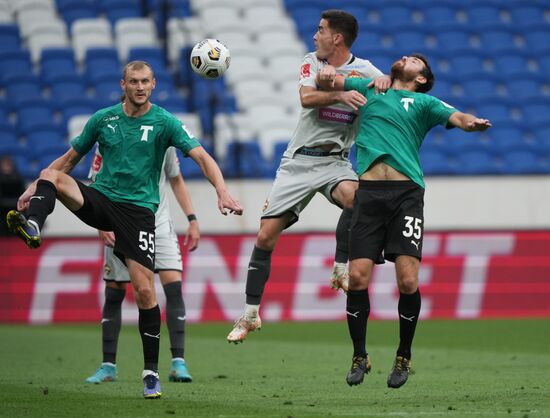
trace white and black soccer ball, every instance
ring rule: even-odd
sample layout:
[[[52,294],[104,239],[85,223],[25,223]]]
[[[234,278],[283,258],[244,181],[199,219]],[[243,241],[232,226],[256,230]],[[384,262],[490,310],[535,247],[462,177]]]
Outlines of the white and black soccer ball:
[[[193,70],[204,78],[213,79],[218,78],[226,72],[230,65],[231,58],[229,50],[223,43],[215,39],[205,39],[196,44],[193,48],[190,55],[190,62]]]

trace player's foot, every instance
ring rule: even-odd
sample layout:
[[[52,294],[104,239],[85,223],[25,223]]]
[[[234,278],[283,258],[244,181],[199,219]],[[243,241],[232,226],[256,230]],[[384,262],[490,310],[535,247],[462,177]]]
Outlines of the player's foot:
[[[261,320],[259,315],[253,318],[244,315],[235,322],[233,330],[228,334],[227,339],[229,343],[234,343],[236,344],[244,341],[249,333],[261,329]]]
[[[351,368],[346,377],[346,381],[350,386],[362,384],[364,377],[364,375],[369,373],[372,366],[368,355],[367,353],[366,357],[354,356],[352,360],[352,364]]]
[[[143,379],[144,386],[143,397],[146,399],[156,399],[160,398],[162,394],[160,384],[159,377],[158,373],[148,370],[144,370],[142,375]]]
[[[105,382],[112,382],[116,380],[117,376],[117,370],[116,365],[106,364],[102,364],[100,368],[98,368],[94,374],[86,379],[84,382],[97,384]]]
[[[37,248],[41,245],[41,238],[39,229],[35,222],[27,220],[23,214],[15,210],[11,210],[6,217],[7,225],[9,230],[24,241],[28,247],[32,249]]]
[[[174,382],[192,382],[192,377],[189,372],[187,368],[186,363],[184,359],[173,359],[171,365],[169,376],[169,381]]]
[[[387,382],[388,387],[393,388],[398,388],[405,384],[408,378],[411,365],[411,361],[406,358],[401,356],[397,356],[394,363],[391,373],[388,377]]]
[[[335,262],[334,265],[330,282],[332,288],[336,290],[342,289],[346,294],[349,286],[349,277],[348,268],[346,263],[339,263]]]

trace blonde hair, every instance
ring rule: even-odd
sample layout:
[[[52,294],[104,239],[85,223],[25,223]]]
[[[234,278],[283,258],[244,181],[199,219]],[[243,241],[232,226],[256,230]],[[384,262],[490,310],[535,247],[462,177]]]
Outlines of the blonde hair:
[[[122,79],[125,81],[128,70],[138,70],[142,69],[146,67],[150,69],[153,79],[154,77],[154,72],[151,65],[148,62],[144,61],[136,60],[134,61],[128,62],[124,67],[122,73]]]

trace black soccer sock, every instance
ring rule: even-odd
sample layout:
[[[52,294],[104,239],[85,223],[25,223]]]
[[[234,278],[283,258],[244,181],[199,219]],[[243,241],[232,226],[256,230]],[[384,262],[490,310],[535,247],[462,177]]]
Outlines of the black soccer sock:
[[[420,311],[421,305],[421,297],[419,289],[414,294],[408,294],[400,293],[400,297],[398,307],[400,330],[400,343],[397,351],[397,355],[410,359],[411,357],[411,348]]]
[[[160,330],[161,318],[159,306],[157,305],[150,309],[139,309],[139,330],[142,340],[144,359],[144,370],[151,370],[157,372],[158,370],[159,345],[160,341]]]
[[[27,211],[27,219],[35,221],[41,230],[48,215],[53,212],[55,206],[57,190],[53,183],[47,180],[40,179],[37,183],[36,191],[29,201],[29,207]]]
[[[336,243],[335,258],[335,262],[342,263],[347,263],[348,259],[349,251],[349,238],[351,222],[353,211],[352,209],[344,208],[340,216],[336,229]]]
[[[182,281],[177,281],[163,286],[166,297],[166,317],[170,340],[172,357],[173,358],[179,357],[184,358],[185,326],[185,317],[186,315],[185,306],[182,294]]]
[[[109,362],[115,364],[116,362],[117,347],[119,335],[121,327],[121,305],[126,293],[125,289],[118,289],[107,287],[105,287],[105,300],[102,315],[102,340],[103,362]]]
[[[272,251],[264,250],[255,246],[248,266],[248,270],[246,286],[246,303],[250,305],[260,305],[266,283],[270,274],[271,264],[271,259]]]
[[[350,336],[352,340],[354,349],[354,356],[366,357],[366,343],[367,323],[370,312],[370,303],[368,289],[364,290],[349,290],[347,294],[347,302],[346,306],[348,327]]]

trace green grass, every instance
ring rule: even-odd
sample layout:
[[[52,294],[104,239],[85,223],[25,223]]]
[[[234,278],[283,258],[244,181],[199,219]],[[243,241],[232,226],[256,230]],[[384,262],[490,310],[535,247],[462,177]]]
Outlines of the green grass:
[[[391,390],[386,387],[386,378],[392,363],[397,341],[397,322],[372,320],[369,324],[368,349],[373,362],[373,371],[360,386],[349,388],[345,382],[345,376],[351,362],[351,347],[345,322],[315,323],[265,323],[263,331],[251,335],[243,345],[228,345],[224,340],[231,324],[196,324],[188,326],[186,356],[194,381],[189,384],[167,382],[169,359],[167,332],[163,333],[160,367],[163,399],[151,401],[142,399],[140,375],[142,364],[141,344],[135,327],[124,327],[119,344],[118,382],[98,385],[85,384],[84,380],[100,363],[100,325],[26,326],[1,325],[0,362],[0,417],[152,417],[173,416],[198,417],[321,417],[335,416],[376,417],[550,417],[550,320],[490,321],[426,321],[419,324],[414,346],[413,373],[401,390]]]

